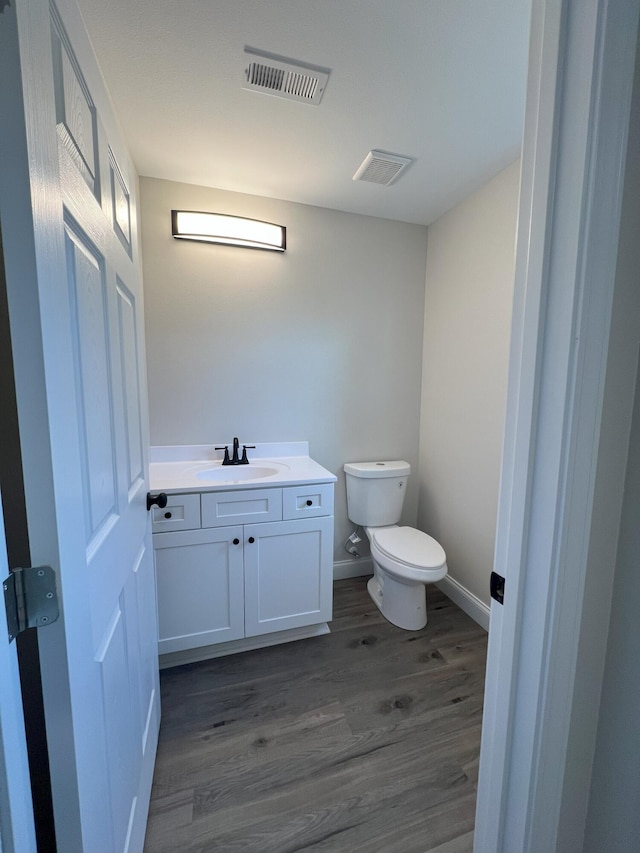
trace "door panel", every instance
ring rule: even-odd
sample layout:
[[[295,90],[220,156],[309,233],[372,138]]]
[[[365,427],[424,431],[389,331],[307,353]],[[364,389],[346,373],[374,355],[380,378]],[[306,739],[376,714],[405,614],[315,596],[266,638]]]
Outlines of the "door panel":
[[[157,715],[157,656],[155,590],[155,578],[152,552],[146,549],[141,551],[134,567],[131,586],[128,590],[129,602],[126,610],[127,620],[127,643],[133,648],[137,648],[137,652],[130,656],[133,663],[130,669],[131,690],[132,702],[135,706],[134,719],[139,721],[135,729],[136,749],[144,760],[151,725]],[[150,603],[146,600],[152,591],[155,597]]]
[[[128,188],[113,152],[109,148],[109,164],[110,180],[109,185],[111,190],[112,202],[111,208],[114,231],[120,240],[127,253],[131,256],[131,202]]]
[[[116,283],[118,340],[121,370],[121,387],[123,391],[124,419],[126,432],[127,484],[129,497],[144,479],[143,456],[143,449],[141,445],[142,427],[140,404],[141,399],[140,378],[141,370],[138,360],[140,351],[136,331],[136,311],[135,296],[118,277]]]
[[[52,73],[53,73],[57,131],[61,142],[68,152],[74,164],[92,192],[97,195],[99,191],[96,142],[96,117],[95,108],[86,83],[66,33],[64,25],[56,7],[52,5]]]
[[[112,820],[113,850],[124,851],[128,824],[136,790],[135,782],[137,758],[134,752],[134,742],[131,722],[133,715],[128,668],[128,653],[125,627],[124,600],[120,600],[114,611],[103,642],[96,652],[96,658],[100,671],[104,717],[104,737],[106,753],[108,757],[108,782]]]
[[[85,520],[89,560],[93,548],[99,546],[99,540],[117,520],[114,421],[109,364],[109,332],[107,318],[107,301],[103,258],[78,229],[75,234],[67,224],[65,233],[70,303],[72,307],[72,333],[74,352],[77,407],[79,420],[78,429],[82,446],[81,462],[85,499]]]

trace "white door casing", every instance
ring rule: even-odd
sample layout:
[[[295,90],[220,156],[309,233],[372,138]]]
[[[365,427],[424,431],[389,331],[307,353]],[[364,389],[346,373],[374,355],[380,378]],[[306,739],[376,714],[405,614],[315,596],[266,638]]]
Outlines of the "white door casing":
[[[17,0],[0,15],[0,63],[4,84],[0,106],[8,121],[3,128],[2,163],[0,202],[30,545],[33,562],[53,565],[57,572],[62,618],[40,635],[43,686],[58,849],[71,852],[142,850],[159,722],[155,592],[149,522],[145,504],[148,437],[141,292],[136,219],[136,176],[123,144],[74,0],[63,0],[56,6],[44,0]]]
[[[36,847],[22,705],[15,641],[9,642],[3,595],[0,599],[0,853],[36,853]],[[8,566],[1,498],[0,500],[0,581],[8,576]]]
[[[611,326],[621,203],[639,10],[638,0],[624,4],[595,0],[534,0],[516,263],[516,279],[506,429],[496,543],[496,570],[506,578],[504,607],[492,604],[475,841],[475,853],[581,851],[598,712],[623,478],[607,483],[606,518],[593,516],[595,496],[603,508],[602,484],[609,472],[598,468],[603,445],[609,443],[608,466],[624,471],[633,386],[633,374],[606,376],[610,336],[618,336],[619,328]],[[618,423],[601,420],[605,390],[618,381]],[[599,619],[593,620],[595,587],[600,590]],[[589,656],[584,637],[590,633]]]

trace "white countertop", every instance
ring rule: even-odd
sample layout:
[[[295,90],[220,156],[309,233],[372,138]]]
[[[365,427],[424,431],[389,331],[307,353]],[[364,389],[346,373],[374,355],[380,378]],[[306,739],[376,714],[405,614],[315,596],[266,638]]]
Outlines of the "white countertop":
[[[240,442],[240,454],[243,444],[256,444],[255,449],[247,449],[249,465],[221,465],[225,452],[215,450],[216,446],[228,445],[230,456],[232,452],[231,442],[219,442],[214,445],[158,446],[150,448],[150,491],[155,492],[178,493],[274,487],[316,483],[332,483],[337,480],[336,476],[309,457],[308,442],[265,443],[251,442]]]

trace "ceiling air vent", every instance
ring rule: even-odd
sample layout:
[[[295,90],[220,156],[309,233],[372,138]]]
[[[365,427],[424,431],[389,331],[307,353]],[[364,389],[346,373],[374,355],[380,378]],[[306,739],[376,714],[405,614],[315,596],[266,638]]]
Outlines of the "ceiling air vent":
[[[377,150],[371,150],[353,176],[353,181],[366,181],[387,186],[391,185],[409,165],[413,162],[412,158],[391,154]]]
[[[330,70],[254,49],[246,46],[244,50],[245,58],[243,88],[261,92],[278,97],[315,105],[320,103],[330,74]]]

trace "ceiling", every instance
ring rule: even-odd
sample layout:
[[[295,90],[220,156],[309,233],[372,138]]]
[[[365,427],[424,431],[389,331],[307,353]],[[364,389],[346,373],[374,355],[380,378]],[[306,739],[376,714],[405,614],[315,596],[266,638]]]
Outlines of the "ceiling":
[[[523,124],[530,0],[178,0],[77,0],[140,175],[219,188],[427,225],[518,157]],[[332,69],[321,103],[315,106],[243,89],[246,46]],[[352,181],[353,174],[371,148],[416,159],[392,186]]]

